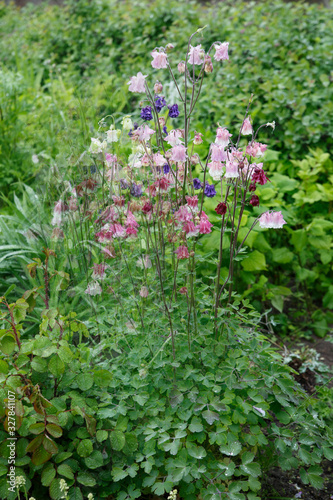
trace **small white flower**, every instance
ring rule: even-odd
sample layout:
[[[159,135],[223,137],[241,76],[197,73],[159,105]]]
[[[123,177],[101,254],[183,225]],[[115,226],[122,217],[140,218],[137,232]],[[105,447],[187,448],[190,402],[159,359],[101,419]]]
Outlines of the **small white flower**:
[[[18,488],[25,485],[26,483],[26,481],[24,477],[22,476],[17,476],[15,479],[15,484],[17,488],[18,486]]]
[[[116,129],[114,125],[111,125],[109,130],[107,132],[107,142],[111,143],[114,142],[118,142],[119,137],[121,133],[121,131]]]
[[[101,153],[102,152],[106,149],[107,145],[106,141],[101,142],[100,140],[95,138],[91,138],[91,144],[89,149],[90,153],[95,154]]]
[[[38,155],[34,154],[33,156],[32,154],[32,161],[34,164],[38,164],[39,162],[39,160]]]
[[[94,282],[89,283],[86,290],[85,289],[85,293],[91,296],[94,296],[99,295],[102,293],[102,289],[98,282],[96,281],[92,281]]]
[[[168,497],[168,500],[176,500],[177,498],[177,490],[175,489],[171,491]]]
[[[94,500],[93,494],[91,493],[89,493],[88,496],[88,500]]]
[[[266,127],[271,127],[274,131],[275,127],[275,121],[267,123],[266,122]],[[333,497],[333,496],[331,497],[332,499]]]
[[[128,116],[128,115],[124,117],[122,121],[122,125],[124,130],[128,131],[132,129],[133,129],[133,123],[130,116]]]

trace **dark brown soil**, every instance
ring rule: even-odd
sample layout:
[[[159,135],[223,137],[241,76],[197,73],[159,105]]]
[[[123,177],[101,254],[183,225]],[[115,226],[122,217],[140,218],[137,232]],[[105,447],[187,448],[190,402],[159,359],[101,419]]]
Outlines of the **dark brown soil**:
[[[296,498],[301,498],[301,500],[329,500],[333,499],[333,463],[327,461],[320,466],[323,468],[323,476],[325,481],[323,489],[317,490],[310,486],[303,484],[297,471],[291,471],[285,472],[278,468],[272,469],[267,476],[264,476],[263,481],[263,486],[261,496],[261,500],[282,500],[293,499],[297,494]]]

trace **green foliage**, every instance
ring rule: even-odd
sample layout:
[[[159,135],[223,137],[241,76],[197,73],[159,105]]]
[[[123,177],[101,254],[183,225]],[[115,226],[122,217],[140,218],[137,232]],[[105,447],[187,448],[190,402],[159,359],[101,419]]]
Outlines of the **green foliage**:
[[[150,53],[153,48],[170,42],[176,45],[171,57],[176,65],[182,49],[186,44],[188,37],[199,25],[208,25],[205,34],[207,46],[216,39],[228,40],[230,44],[230,63],[221,70],[216,66],[210,77],[214,83],[196,111],[201,123],[199,132],[204,130],[209,140],[217,121],[234,129],[241,121],[250,93],[255,94],[251,114],[256,123],[276,121],[277,129],[270,141],[272,148],[280,152],[283,158],[300,158],[308,146],[329,150],[332,145],[332,72],[330,61],[332,50],[332,20],[325,8],[314,5],[287,4],[283,2],[237,3],[232,5],[220,3],[204,7],[194,2],[186,2],[186,9],[177,1],[107,1],[69,0],[64,7],[44,4],[19,10],[2,5],[1,29],[4,34],[0,46],[2,66],[0,73],[1,137],[2,160],[1,167],[1,184],[8,191],[14,180],[30,180],[36,170],[31,161],[32,154],[38,155],[40,162],[37,170],[47,165],[61,151],[63,142],[75,149],[98,116],[116,113],[117,117],[132,111],[132,102],[127,100],[126,83],[130,76],[150,64]],[[164,91],[172,96],[173,91],[171,86]],[[73,133],[80,125],[81,134]]]
[[[210,334],[211,325],[203,326],[190,351],[185,336],[178,334],[176,338],[177,362],[173,361],[167,342],[162,342],[150,332],[144,338],[136,333],[128,334],[126,340],[117,338],[111,332],[100,333],[98,344],[75,334],[81,327],[74,312],[68,317],[61,316],[57,310],[49,309],[44,312],[39,334],[30,339],[21,335],[21,346],[16,345],[10,354],[4,351],[0,366],[1,400],[0,417],[4,423],[4,430],[0,432],[1,464],[4,471],[0,484],[1,498],[16,498],[8,491],[6,478],[8,450],[7,441],[11,428],[7,400],[8,392],[15,394],[15,435],[17,439],[17,464],[26,480],[27,492],[35,497],[60,498],[60,479],[65,479],[69,487],[69,498],[80,498],[92,492],[99,498],[113,497],[118,499],[135,498],[151,493],[162,495],[176,488],[180,497],[195,500],[199,494],[206,500],[216,499],[219,492],[226,492],[231,499],[259,498],[260,478],[270,455],[283,470],[301,467],[301,479],[319,489],[322,483],[320,461],[333,455],[333,429],[317,415],[315,399],[307,396],[297,385],[281,358],[264,336],[243,325],[232,315],[229,319],[225,332],[215,343]],[[23,332],[28,318],[20,313],[24,301],[23,297],[10,306],[17,316],[16,329]],[[155,344],[154,357],[146,345]]]
[[[288,224],[285,232],[267,236],[269,247],[266,253],[267,261],[267,270],[264,276],[270,276],[270,280],[265,282],[258,280],[253,274],[253,280],[259,283],[253,288],[260,293],[264,300],[269,301],[280,314],[277,318],[285,332],[302,332],[308,336],[313,334],[322,337],[328,333],[333,303],[331,276],[333,261],[332,231],[333,225],[333,217],[330,209],[333,199],[333,163],[329,155],[318,149],[310,151],[304,160],[294,161],[289,164],[274,161],[270,165],[271,176],[269,175],[274,191],[268,184],[257,192],[263,201],[263,206],[272,209],[281,205]],[[288,310],[299,324],[288,324],[286,314]],[[261,242],[255,239],[251,245],[257,249]],[[292,177],[292,182],[287,175]]]

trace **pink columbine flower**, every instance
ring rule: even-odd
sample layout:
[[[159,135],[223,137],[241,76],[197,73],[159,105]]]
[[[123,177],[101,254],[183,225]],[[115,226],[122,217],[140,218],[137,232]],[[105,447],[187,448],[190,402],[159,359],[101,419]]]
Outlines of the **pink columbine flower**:
[[[193,142],[196,145],[198,145],[202,143],[203,142],[202,135],[204,134],[195,131],[195,134]]]
[[[125,236],[126,235],[126,231],[124,227],[119,224],[115,223],[115,224],[110,225],[110,230],[112,233],[114,238],[121,238]]]
[[[153,159],[154,163],[157,167],[161,167],[167,163],[166,159],[160,153],[156,153],[153,155]]]
[[[216,136],[215,143],[225,148],[228,146],[229,142],[229,138],[232,136],[226,128],[220,127],[219,127],[216,132]]]
[[[174,162],[185,162],[186,160],[186,147],[182,145],[177,145],[172,148],[172,155],[171,160]]]
[[[127,217],[125,223],[126,226],[129,226],[138,227],[139,225],[136,220],[135,217],[131,211],[128,211]]]
[[[77,198],[73,196],[71,196],[69,200],[69,209],[72,211],[76,211],[78,208],[77,202]]]
[[[148,288],[146,286],[142,286],[139,293],[142,298],[147,298],[148,296]]]
[[[94,264],[93,268],[92,279],[96,280],[97,279],[103,279],[105,275],[106,270],[109,266],[107,264],[103,263],[99,264]]]
[[[188,222],[192,220],[192,215],[190,209],[186,206],[180,206],[178,210],[174,214],[175,220],[179,223],[183,223]]]
[[[111,246],[108,247],[104,247],[103,246],[102,251],[104,255],[104,258],[114,258],[116,257],[113,246],[112,248]]]
[[[187,202],[187,204],[191,209],[196,211],[198,207],[198,197],[197,195],[191,196],[186,195],[185,197]]]
[[[163,91],[163,86],[161,82],[157,81],[156,82],[154,85],[154,93],[158,95],[159,94]]]
[[[229,60],[228,51],[229,42],[224,42],[221,44],[215,44],[215,48],[216,52],[215,51],[214,59],[217,61]]]
[[[117,196],[113,195],[112,198],[114,202],[115,206],[119,207],[123,207],[125,203],[125,197],[123,196]]]
[[[138,72],[137,75],[132,77],[128,83],[129,87],[129,91],[134,92],[141,93],[145,93],[145,80],[147,76],[148,75],[144,75],[140,72]]]
[[[214,142],[211,146],[210,153],[211,151],[211,161],[216,162],[226,161],[227,159],[227,154],[224,150],[223,147],[215,143]]]
[[[137,237],[137,228],[131,225],[129,225],[126,229],[126,235],[129,237],[133,238]]]
[[[223,172],[223,163],[219,161],[213,161],[209,163],[208,162],[209,174],[215,181],[221,179]]]
[[[180,74],[181,74],[185,73],[185,63],[186,62],[183,61],[179,62],[177,68]]]
[[[53,218],[51,222],[52,225],[55,226],[60,226],[62,222],[62,213],[66,211],[68,211],[69,207],[61,200],[59,200],[55,205],[53,212]]]
[[[156,132],[155,131],[145,124],[146,125],[142,125],[137,129],[133,132],[133,136],[135,135],[136,138],[141,142],[149,140],[151,135],[152,135]]]
[[[228,178],[235,178],[239,177],[239,172],[238,165],[237,161],[227,161],[226,164],[226,172],[225,177]]]
[[[242,135],[252,135],[253,131],[252,126],[250,121],[250,117],[249,117],[244,120],[242,128]]]
[[[170,180],[164,176],[160,179],[158,179],[155,183],[155,185],[159,193],[164,193],[168,192],[170,184],[171,184]]]
[[[181,246],[177,248],[175,252],[177,255],[177,259],[185,259],[189,258],[189,254],[188,249],[186,246]]]
[[[202,234],[206,234],[211,233],[211,227],[213,226],[209,221],[208,217],[207,216],[204,212],[202,212],[199,225],[199,233]]]
[[[256,142],[249,144],[246,149],[246,154],[253,157],[261,157],[265,152],[267,148],[267,145]]]
[[[285,223],[286,225],[286,223],[283,218],[282,212],[278,212],[266,212],[262,214],[259,220],[259,226],[262,228],[272,228],[277,229],[282,228]]]
[[[192,221],[188,221],[190,222],[185,223],[183,227],[183,231],[184,230],[186,234],[186,238],[195,237],[199,234],[199,227],[195,225]]]
[[[179,139],[182,137],[182,131],[179,129],[175,129],[177,130],[171,130],[169,133],[164,139],[169,145],[173,147],[174,146],[183,144],[181,143],[183,142]]]
[[[102,293],[102,289],[100,285],[97,281],[92,281],[94,282],[89,283],[86,290],[85,289],[85,293],[91,296],[94,296],[99,295]]]
[[[203,49],[200,44],[195,47],[191,46],[190,47],[189,58],[188,62],[191,64],[196,65],[200,65],[203,63],[204,59],[205,53]]]
[[[153,58],[153,60],[151,63],[152,67],[156,69],[162,69],[167,68],[167,54],[162,51],[160,51],[154,50],[151,54]]]

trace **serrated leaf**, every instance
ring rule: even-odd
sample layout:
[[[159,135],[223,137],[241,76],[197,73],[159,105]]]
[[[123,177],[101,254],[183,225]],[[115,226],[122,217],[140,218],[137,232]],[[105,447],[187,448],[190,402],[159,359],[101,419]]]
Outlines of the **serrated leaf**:
[[[236,441],[233,442],[225,445],[220,446],[220,452],[226,455],[231,456],[235,456],[239,454],[242,448],[242,446],[240,442]]]
[[[200,415],[206,420],[209,425],[212,425],[214,422],[215,421],[219,420],[219,414],[210,410],[206,410]]]
[[[187,440],[186,446],[188,454],[192,457],[197,459],[201,459],[205,457],[206,457],[207,453],[205,449],[201,446],[197,446],[195,443],[188,441]]]
[[[64,374],[65,370],[65,365],[64,363],[58,355],[54,355],[50,360],[48,366],[49,371],[57,378]]]
[[[101,452],[97,450],[94,450],[92,454],[89,457],[85,458],[85,462],[86,466],[90,469],[95,469],[99,467],[103,466],[103,456]]]
[[[98,430],[96,434],[96,438],[98,442],[101,442],[105,441],[108,437],[108,432],[105,430]]]
[[[46,429],[53,437],[58,438],[62,436],[63,432],[60,426],[50,423],[52,424],[47,424]]]
[[[42,485],[46,487],[50,486],[50,485],[56,474],[56,472],[53,466],[49,467],[49,466],[45,469],[44,469],[41,475],[41,479]]]
[[[85,486],[89,487],[93,487],[96,485],[96,481],[94,477],[88,473],[86,472],[79,472],[78,476],[77,477],[77,481]]]
[[[35,451],[34,451],[31,459],[34,465],[38,466],[41,465],[49,460],[52,456],[52,454],[45,450],[43,446],[38,447],[40,448],[35,449]]]
[[[110,432],[110,441],[112,449],[116,451],[121,451],[125,444],[125,436],[123,432],[118,430],[117,430]]]
[[[67,464],[62,464],[58,466],[57,470],[58,474],[67,478],[71,480],[74,479],[74,476],[72,468]]]
[[[260,476],[261,472],[260,465],[256,463],[251,463],[244,465],[244,464],[240,466],[240,470],[242,470],[246,474],[251,476],[256,477]]]
[[[77,452],[79,455],[80,456],[84,458],[88,457],[93,451],[93,445],[91,440],[89,439],[83,439],[79,444],[77,448]]]
[[[80,390],[82,391],[86,391],[90,389],[93,385],[94,381],[93,376],[89,374],[83,374],[85,373],[81,374],[76,378],[76,381]]]

